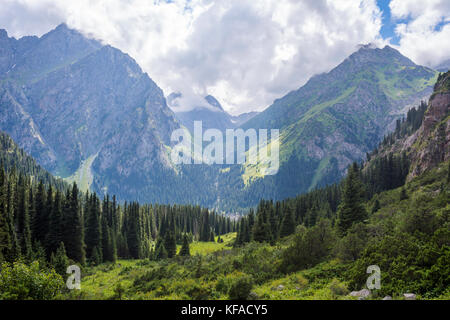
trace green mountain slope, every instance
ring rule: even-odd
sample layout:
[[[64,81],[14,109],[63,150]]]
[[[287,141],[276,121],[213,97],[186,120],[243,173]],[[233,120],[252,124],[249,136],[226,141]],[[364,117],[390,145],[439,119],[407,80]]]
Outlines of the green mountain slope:
[[[262,188],[264,196],[279,199],[312,189],[319,186],[334,182],[342,177],[348,165],[353,161],[360,160],[379,143],[384,135],[394,128],[395,120],[404,115],[408,108],[428,98],[431,93],[438,74],[431,69],[417,65],[394,49],[388,46],[382,49],[374,49],[368,46],[361,48],[328,73],[315,76],[302,87],[275,101],[273,105],[244,124],[244,129],[257,128],[280,129],[281,138],[280,153],[281,168],[276,176],[260,177],[251,177],[253,169],[247,165],[243,170],[250,178],[250,184],[245,186],[250,194]]]
[[[16,172],[29,177],[34,181],[42,181],[46,184],[50,184],[61,190],[68,185],[63,180],[53,177],[53,175],[40,166],[35,160],[16,144],[11,137],[0,130],[0,163],[7,173],[14,169]]]

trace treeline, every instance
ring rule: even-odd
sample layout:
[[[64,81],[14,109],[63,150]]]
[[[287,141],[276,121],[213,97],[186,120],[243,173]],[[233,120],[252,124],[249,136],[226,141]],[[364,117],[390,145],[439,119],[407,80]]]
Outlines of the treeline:
[[[355,163],[349,169],[347,178],[341,183],[314,190],[306,194],[301,195],[295,198],[277,202],[262,200],[259,204],[255,213],[252,209],[247,216],[240,220],[235,246],[240,246],[245,243],[253,241],[260,242],[269,242],[273,244],[279,239],[290,235],[294,233],[297,226],[302,225],[305,227],[314,227],[321,219],[326,219],[330,221],[332,225],[339,224],[345,225],[351,223],[346,220],[362,220],[365,216],[365,212],[359,212],[361,204],[365,199],[366,192],[362,180],[362,167]],[[342,227],[344,232],[349,227]]]
[[[381,156],[374,158],[370,161],[362,164],[354,163],[349,167],[347,177],[340,183],[320,188],[294,198],[276,202],[265,200],[261,200],[255,212],[251,209],[248,215],[242,219],[239,224],[236,245],[238,246],[251,241],[275,243],[278,239],[294,233],[296,225],[302,225],[306,227],[312,227],[323,218],[329,219],[333,226],[339,217],[339,208],[345,205],[345,198],[354,203],[350,206],[357,206],[357,202],[363,202],[372,198],[375,194],[400,187],[404,184],[409,171],[409,160],[405,154],[395,155],[391,153],[386,156]],[[348,195],[344,194],[348,188],[352,190]]]
[[[11,137],[0,130],[0,162],[2,167],[7,171],[11,171],[13,168],[19,173],[30,176],[32,180],[37,181],[42,180],[46,184],[50,183],[57,188],[61,190],[68,185],[61,179],[58,179],[36,163],[37,162],[22,149],[18,147]]]
[[[157,252],[158,246],[153,244],[164,240],[164,250],[169,258],[175,254],[177,244],[183,244],[183,240],[215,241],[215,236],[235,231],[235,223],[224,216],[196,206],[144,205],[135,202],[118,204],[115,197],[110,198],[107,194],[102,200],[94,193],[80,193],[76,184],[60,189],[54,187],[51,183],[45,184],[41,179],[38,183],[34,178],[17,171],[13,165],[9,172],[1,165],[0,170],[0,260],[15,261],[22,259],[28,262],[36,260],[55,263],[69,259],[82,264],[87,262],[97,264],[107,261],[114,261],[118,258],[161,258],[167,256]]]
[[[389,146],[399,139],[409,136],[413,133],[419,129],[422,124],[425,113],[427,109],[427,104],[422,100],[420,104],[417,108],[415,107],[411,108],[407,113],[406,118],[398,119],[396,122],[396,126],[395,130],[391,133],[385,136],[379,147],[374,150],[371,154],[368,154],[368,160],[372,156],[374,156],[378,153],[379,149]]]

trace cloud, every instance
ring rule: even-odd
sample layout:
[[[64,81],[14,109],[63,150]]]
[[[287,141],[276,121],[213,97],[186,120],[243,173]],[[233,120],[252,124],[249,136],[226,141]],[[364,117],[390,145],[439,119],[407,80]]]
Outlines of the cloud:
[[[187,104],[196,102],[195,95],[203,97],[207,94],[213,94],[228,112],[234,114],[264,109],[276,99],[304,84],[312,75],[330,70],[356,49],[356,44],[372,42],[380,43],[381,14],[374,0],[351,1],[345,0],[257,0],[174,0],[170,1],[126,0],[69,1],[45,0],[3,0],[0,16],[1,26],[15,36],[44,33],[61,22],[66,22],[69,26],[112,45],[131,55],[167,94],[174,92],[182,92]],[[413,10],[408,7],[396,9],[399,15]]]
[[[398,48],[402,53],[409,57],[417,63],[430,66],[434,66],[445,60],[450,58],[450,20],[450,2],[447,0],[431,0],[427,1],[411,0],[392,0],[390,6],[392,17],[397,20],[403,19],[407,22],[401,22],[397,24],[396,32],[400,38],[400,42]]]

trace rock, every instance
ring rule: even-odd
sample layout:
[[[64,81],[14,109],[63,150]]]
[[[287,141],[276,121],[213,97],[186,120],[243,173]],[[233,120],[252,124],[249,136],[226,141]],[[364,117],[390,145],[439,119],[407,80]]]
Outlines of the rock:
[[[285,287],[283,285],[279,285],[277,288],[278,291],[280,291],[284,290]]]
[[[259,296],[254,292],[250,292],[248,298],[248,300],[258,300],[259,298]]]
[[[386,296],[381,300],[392,300],[392,297],[390,296]]]
[[[406,293],[402,296],[404,296],[405,300],[416,300],[416,295],[412,293]]]
[[[362,297],[363,299],[367,298],[370,294],[370,290],[367,289],[363,289],[359,291],[352,291],[350,294],[350,296],[357,297]]]

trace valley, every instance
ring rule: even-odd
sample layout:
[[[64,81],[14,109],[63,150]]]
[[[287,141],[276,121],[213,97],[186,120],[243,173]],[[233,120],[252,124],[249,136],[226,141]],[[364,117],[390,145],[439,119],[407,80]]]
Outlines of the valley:
[[[336,66],[307,80],[305,84],[277,99],[263,111],[231,116],[213,95],[201,95],[194,105],[185,105],[187,94],[178,91],[167,96],[130,55],[63,24],[41,36],[15,38],[0,29],[0,300],[412,300],[450,300],[450,71],[442,72],[417,64],[390,46],[361,45]],[[251,162],[252,147],[230,147],[228,153],[247,155],[243,164],[177,163],[172,156],[178,142],[171,139],[173,133],[182,132],[195,139],[185,148],[194,150],[191,161],[198,162],[206,142],[214,143],[226,129],[270,132],[269,144],[277,174],[268,174],[263,156]],[[81,271],[80,290],[67,285],[69,265]],[[195,121],[202,121],[205,129],[217,129],[215,139],[197,136]],[[368,269],[380,270],[378,287],[368,285]]]

